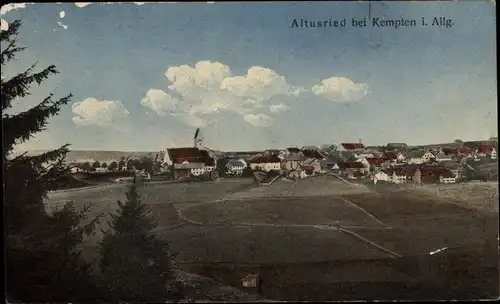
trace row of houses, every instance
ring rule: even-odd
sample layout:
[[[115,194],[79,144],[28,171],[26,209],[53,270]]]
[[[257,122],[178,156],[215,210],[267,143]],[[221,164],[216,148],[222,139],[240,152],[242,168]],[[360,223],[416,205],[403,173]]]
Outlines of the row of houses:
[[[428,172],[435,172],[434,168],[444,167],[444,171],[437,175],[443,177],[443,182],[450,178],[450,174],[455,174],[461,161],[466,160],[477,161],[485,158],[496,159],[497,155],[495,147],[488,145],[481,145],[477,147],[444,147],[440,149],[417,149],[409,147],[402,143],[391,143],[384,147],[366,147],[361,143],[341,143],[342,150],[326,151],[315,147],[289,148],[271,153],[263,153],[252,158],[246,162],[242,160],[233,160],[228,170],[240,175],[246,166],[255,171],[281,171],[289,175],[301,177],[330,172],[334,172],[345,175],[350,178],[372,177],[375,173],[380,172],[379,168],[389,169],[403,165],[431,165],[422,169],[428,181]],[[408,174],[400,175],[401,169],[396,169],[386,174],[390,176],[395,176],[395,181],[403,181]]]

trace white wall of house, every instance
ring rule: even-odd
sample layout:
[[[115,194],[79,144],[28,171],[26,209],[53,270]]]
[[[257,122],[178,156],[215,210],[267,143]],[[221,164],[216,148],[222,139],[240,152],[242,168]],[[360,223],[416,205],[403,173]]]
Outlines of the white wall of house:
[[[497,159],[497,153],[496,149],[493,148],[493,149],[490,154],[491,155],[491,159]]]
[[[439,179],[440,183],[448,184],[449,183],[456,183],[456,178],[454,177],[449,177],[445,178],[442,176],[440,176]]]
[[[287,171],[293,170],[297,170],[303,162],[302,161],[294,160],[283,160],[281,164],[281,168],[284,170],[289,170]]]
[[[363,168],[360,171],[363,173],[368,174],[370,172],[370,168],[371,166],[367,159],[364,157],[359,157],[357,161],[357,162],[361,162],[363,164]]]
[[[231,174],[238,175],[242,175],[243,173],[243,171],[246,166],[242,165],[240,166],[228,166],[228,170]]]
[[[406,160],[406,158],[404,154],[402,153],[398,153],[398,155],[396,157],[396,161],[399,162],[405,162]]]
[[[378,181],[389,181],[390,177],[384,172],[379,172],[377,173],[376,173],[373,179],[375,185]]]
[[[434,154],[429,151],[427,151],[422,157],[423,162],[428,162],[436,158],[436,156]]]
[[[281,163],[279,162],[275,162],[277,163],[267,163],[263,164],[263,171],[267,171],[266,172],[273,170],[277,170],[277,171],[281,170]]]
[[[203,168],[199,168],[191,169],[191,174],[195,176],[199,176],[205,174],[205,173],[213,171],[215,168],[215,166],[204,166]]]
[[[398,175],[394,172],[390,179],[391,182],[397,184],[399,184],[406,183],[407,179],[407,176],[405,175]]]
[[[413,157],[407,160],[408,165],[409,164],[421,164],[425,163],[425,160],[421,157]]]

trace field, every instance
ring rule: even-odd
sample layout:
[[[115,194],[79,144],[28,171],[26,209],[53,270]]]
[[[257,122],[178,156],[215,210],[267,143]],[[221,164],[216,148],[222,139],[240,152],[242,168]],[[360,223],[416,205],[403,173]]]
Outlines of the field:
[[[436,196],[445,199],[450,199],[475,207],[491,211],[499,212],[499,193],[498,182],[493,181],[487,182],[482,182],[472,181],[467,183],[447,184],[426,184],[421,187],[417,187],[413,190],[424,194]]]
[[[498,252],[496,239],[498,235],[498,213],[485,212],[403,189],[373,192],[369,187],[348,183],[331,176],[322,176],[295,182],[280,180],[269,186],[254,187],[251,179],[222,179],[218,182],[192,183],[149,183],[140,187],[143,201],[151,207],[153,216],[160,224],[159,235],[171,241],[172,248],[179,253],[176,260],[184,271],[198,273],[237,287],[241,286],[240,279],[250,272],[259,272],[263,282],[261,293],[267,298],[279,300],[325,300],[382,299],[445,297],[482,297],[498,294]],[[70,198],[80,206],[89,201],[97,204],[93,212],[113,212],[116,207],[116,200],[124,198],[126,185],[115,185],[102,188],[53,193],[50,200],[52,208]],[[457,290],[447,295],[444,289],[450,288],[451,281],[461,273],[466,275],[453,285]],[[90,252],[100,235],[86,241]],[[441,248],[445,254],[430,255]],[[439,256],[448,256],[447,252],[455,254],[443,260]]]
[[[377,227],[385,227],[385,225],[376,219],[367,215],[362,209],[354,208],[350,204],[341,198],[335,197],[331,198],[296,198],[226,201],[222,203],[212,204],[206,204],[185,209],[182,214],[189,219],[206,224],[243,223],[259,224],[294,225],[329,225]]]

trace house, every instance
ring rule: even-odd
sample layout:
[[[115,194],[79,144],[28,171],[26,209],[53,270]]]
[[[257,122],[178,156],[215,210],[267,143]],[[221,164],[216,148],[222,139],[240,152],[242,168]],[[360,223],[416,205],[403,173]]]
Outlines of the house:
[[[256,288],[258,285],[259,278],[257,274],[249,274],[243,278],[242,281],[242,286],[246,288]]]
[[[199,149],[194,147],[188,147],[186,148],[172,148],[167,150],[170,160],[172,160],[173,166],[172,174],[174,179],[180,178],[184,178],[188,177],[192,175],[197,176],[204,174],[206,172],[215,170],[215,159],[209,155],[208,151]]]
[[[444,172],[448,172],[450,171],[443,166],[439,166],[425,165],[424,166],[420,166],[419,169],[421,172],[421,178],[422,182],[433,182],[431,183],[439,182],[439,176],[445,174],[443,175],[449,174]]]
[[[360,170],[360,172],[367,174],[371,171],[370,170],[371,165],[369,161],[365,158],[363,157],[359,157],[356,159],[352,161],[360,162],[363,166],[363,170]]]
[[[377,157],[378,153],[374,151],[367,150],[365,151],[359,152],[358,156],[360,157],[371,158]]]
[[[302,154],[296,153],[298,154],[294,154],[287,156],[284,157],[281,162],[281,169],[283,170],[290,171],[299,169],[300,165],[307,159]]]
[[[259,156],[254,158],[249,161],[250,167],[252,170],[257,171],[261,171],[268,172],[273,170],[278,171],[282,170],[281,169],[281,161],[279,157],[275,155],[270,155],[266,156]]]
[[[493,159],[497,159],[497,152],[495,148],[493,148],[490,153],[490,158]]]
[[[439,183],[445,183],[443,184],[451,183],[455,183],[456,181],[456,177],[452,172],[448,171],[443,171],[439,176]]]
[[[392,183],[399,184],[406,183],[407,181],[407,172],[404,170],[393,170],[392,173],[391,177],[390,175],[390,180]]]
[[[329,157],[319,161],[320,162],[321,170],[326,172],[332,170],[339,161],[345,161],[345,159],[340,159]],[[338,169],[338,166],[337,167]]]
[[[242,175],[243,173],[243,171],[247,166],[245,162],[241,160],[229,160],[226,166],[227,171],[229,174],[236,175]]]
[[[290,171],[288,174],[288,176],[289,178],[298,179],[306,178],[308,176],[304,170],[299,169],[299,170]]]
[[[406,156],[404,152],[398,152],[396,156],[396,162],[401,163],[405,162],[406,160]]]
[[[306,176],[316,175],[315,174],[317,173],[316,168],[314,165],[308,164],[302,164],[300,167],[300,171],[304,172]]]
[[[422,164],[426,162],[424,159],[424,154],[425,156],[426,152],[422,150],[417,150],[413,151],[409,151],[406,156],[407,163],[410,164]]]
[[[308,166],[308,168],[312,168],[312,169],[314,173],[318,173],[322,172],[321,167],[320,160],[319,160],[315,158],[308,158],[303,162],[303,166]]]
[[[441,149],[435,156],[436,156],[436,161],[440,162],[453,160],[453,158],[454,154],[448,154]]]
[[[380,171],[375,174],[373,179],[374,183],[375,184],[376,184],[380,181],[384,181],[388,182],[390,178],[388,174],[386,172]]]
[[[457,150],[457,154],[459,155],[466,156],[474,151],[475,150],[469,147],[459,147]]]
[[[345,162],[341,162],[337,164],[339,168],[341,171],[346,173],[349,178],[355,178],[354,172],[355,173],[360,173],[365,171],[365,168],[363,163],[358,161],[347,161]]]
[[[365,146],[361,143],[341,143],[341,146],[346,150],[354,150],[365,149]]]
[[[423,163],[427,163],[433,161],[437,160],[436,159],[436,157],[434,153],[431,152],[433,151],[426,151],[422,156]]]
[[[323,159],[327,157],[327,155],[323,153],[316,148],[310,147],[304,147],[301,151],[301,152],[306,158],[310,158]]]
[[[386,160],[395,161],[396,161],[398,154],[397,152],[391,151],[387,151],[385,152],[384,152],[383,156]]]

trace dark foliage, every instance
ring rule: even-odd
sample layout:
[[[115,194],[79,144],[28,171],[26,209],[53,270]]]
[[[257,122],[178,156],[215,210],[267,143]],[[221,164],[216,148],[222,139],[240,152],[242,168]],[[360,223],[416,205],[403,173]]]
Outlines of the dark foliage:
[[[102,284],[109,292],[109,300],[113,302],[117,301],[144,302],[159,302],[180,300],[182,296],[182,285],[175,279],[173,262],[174,254],[170,252],[169,244],[152,233],[152,230],[156,228],[157,224],[150,216],[150,210],[140,201],[135,182],[127,193],[127,199],[125,203],[118,201],[118,214],[111,214],[112,221],[109,223],[111,228],[106,234],[101,244],[101,253],[100,268],[102,276]]]
[[[55,66],[51,66],[37,73],[34,65],[27,70],[13,77],[4,79],[2,74],[1,86],[3,157],[4,217],[6,273],[6,297],[15,301],[29,302],[90,301],[96,300],[101,295],[94,285],[90,272],[90,266],[80,256],[78,246],[82,241],[84,234],[92,231],[98,219],[91,220],[87,225],[83,225],[87,209],[78,212],[71,203],[66,204],[63,209],[51,214],[46,212],[44,202],[48,191],[58,189],[58,181],[69,174],[69,169],[64,163],[65,156],[68,151],[68,145],[40,155],[29,157],[25,155],[14,156],[12,152],[15,145],[26,141],[35,134],[44,130],[49,118],[57,114],[62,106],[67,104],[72,95],[54,101],[51,94],[36,106],[24,112],[14,114],[8,113],[13,102],[28,95],[32,84],[40,84],[51,75],[57,73]],[[17,37],[21,22],[15,21],[9,25],[9,30],[0,32],[0,37],[2,45],[1,60],[2,67],[15,58],[15,54],[25,48],[17,46]]]

